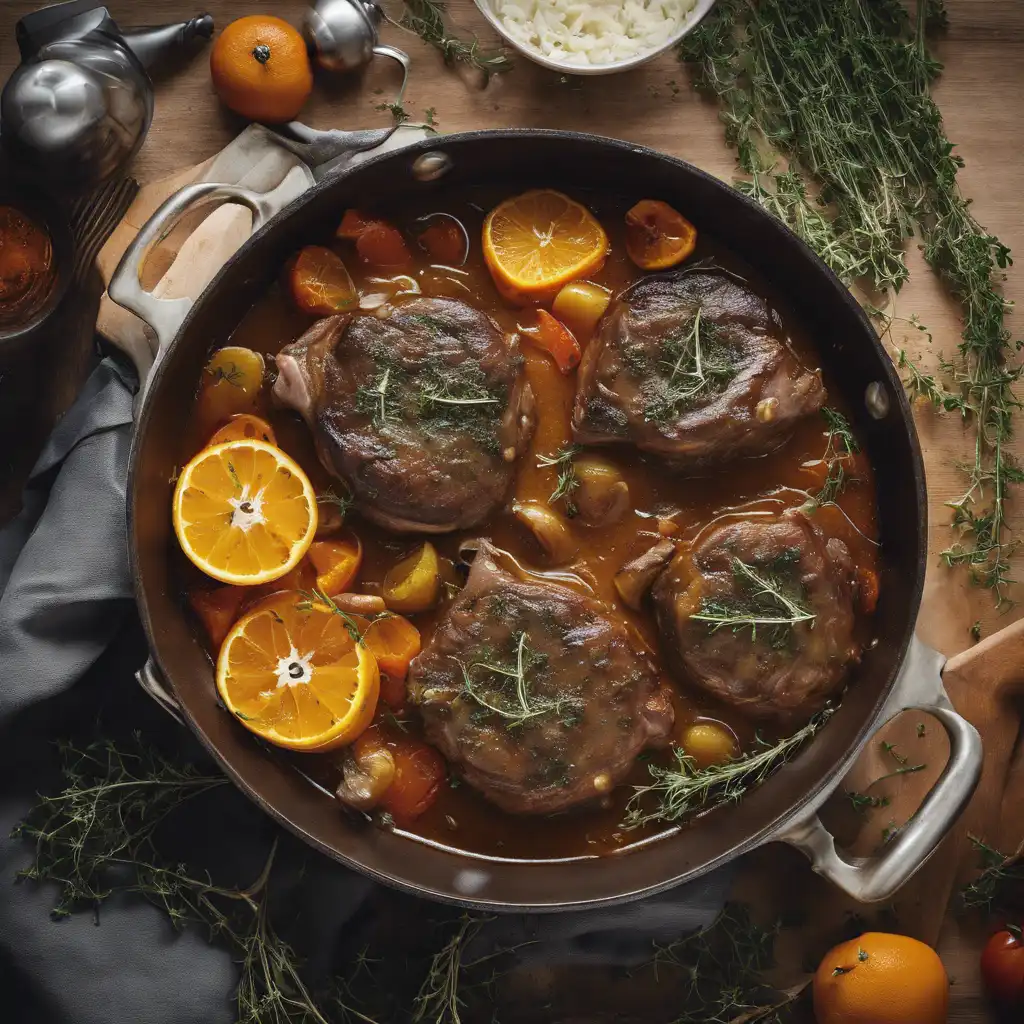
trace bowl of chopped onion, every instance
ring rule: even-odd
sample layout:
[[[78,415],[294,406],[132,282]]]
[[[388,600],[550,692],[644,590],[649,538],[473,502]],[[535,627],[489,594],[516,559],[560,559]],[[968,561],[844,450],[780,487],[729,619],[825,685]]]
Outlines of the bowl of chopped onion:
[[[716,0],[475,0],[476,5],[491,25],[508,44],[534,62],[556,71],[577,75],[601,75],[629,70],[645,63],[675,45],[696,27],[714,4]]]

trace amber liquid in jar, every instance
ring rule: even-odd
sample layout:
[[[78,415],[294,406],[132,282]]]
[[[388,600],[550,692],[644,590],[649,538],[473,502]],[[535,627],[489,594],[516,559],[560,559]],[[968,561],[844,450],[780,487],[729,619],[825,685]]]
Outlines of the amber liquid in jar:
[[[56,280],[56,271],[51,237],[45,228],[23,211],[14,206],[2,205],[0,209],[0,328],[15,328],[29,322],[48,300]]]

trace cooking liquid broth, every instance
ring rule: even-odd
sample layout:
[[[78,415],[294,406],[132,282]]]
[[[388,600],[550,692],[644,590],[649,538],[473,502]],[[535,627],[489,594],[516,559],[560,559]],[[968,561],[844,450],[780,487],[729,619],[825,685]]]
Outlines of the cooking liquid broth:
[[[571,442],[570,422],[577,375],[562,376],[549,356],[521,337],[525,368],[536,398],[537,426],[528,451],[518,462],[515,489],[504,507],[473,530],[429,537],[440,554],[457,562],[462,541],[486,535],[528,570],[587,588],[630,620],[649,647],[656,665],[662,662],[652,613],[633,613],[618,601],[612,579],[621,566],[659,540],[658,519],[670,519],[678,528],[677,539],[691,540],[710,524],[739,511],[773,513],[804,503],[811,478],[803,465],[823,458],[828,433],[822,416],[806,417],[786,444],[767,456],[744,459],[688,477],[666,472],[660,459],[629,446],[600,448],[599,453],[616,465],[627,482],[634,511],[608,527],[590,528],[577,518],[566,520],[580,551],[571,565],[551,566],[531,532],[510,513],[513,501],[546,503],[557,484],[557,469],[536,464]],[[443,786],[438,800],[403,834],[465,853],[518,860],[543,860],[593,856],[619,850],[675,829],[667,825],[627,831],[620,827],[633,786],[650,781],[647,763],[671,764],[672,753],[647,751],[603,807],[591,806],[551,816],[517,817],[498,810],[468,786],[455,781]],[[459,298],[485,311],[509,334],[535,323],[532,311],[512,308],[498,295],[480,253],[481,229],[485,213],[508,195],[507,190],[479,189],[442,204],[375,211],[407,231],[417,218],[440,211],[459,218],[471,239],[470,258],[462,268],[433,267],[412,242],[417,264],[409,272],[423,295]],[[873,473],[866,459],[857,459],[857,478],[833,505],[815,511],[826,531],[844,541],[858,566],[875,569],[876,510]],[[284,288],[276,285],[251,308],[229,342],[271,356],[301,335],[315,320],[297,311]],[[318,493],[341,488],[317,460],[310,431],[296,413],[275,409],[271,403],[273,360],[269,357],[267,377],[255,411],[272,423],[280,446],[303,466]],[[365,554],[355,591],[379,594],[386,571],[423,542],[424,537],[393,535],[361,518],[356,507],[346,518],[346,525],[361,538]],[[589,279],[616,293],[644,274],[626,256],[624,238],[625,201],[576,191],[572,194],[597,216],[610,237],[611,251],[602,271]],[[739,276],[779,312],[792,349],[809,369],[819,365],[813,344],[782,300],[742,262],[703,235],[687,264],[707,259]],[[663,669],[662,676],[671,681],[676,715],[675,738],[696,720],[713,720],[729,726],[745,751],[754,744],[755,724],[690,688]],[[386,278],[358,263],[351,242],[322,241],[338,250],[362,295],[393,291],[401,276]],[[302,772],[333,793],[339,779],[344,750],[322,755],[273,754],[293,759]],[[216,426],[191,418],[185,462],[200,450]],[[213,584],[179,554],[185,591]],[[447,602],[433,612],[411,616],[426,643]],[[828,405],[846,414],[838,389],[825,373]],[[383,703],[377,715],[385,731],[399,728]],[[862,615],[857,626],[865,647],[871,638],[871,619]],[[401,729],[419,736],[419,724],[413,711]],[[760,736],[771,739],[771,729],[760,723]]]

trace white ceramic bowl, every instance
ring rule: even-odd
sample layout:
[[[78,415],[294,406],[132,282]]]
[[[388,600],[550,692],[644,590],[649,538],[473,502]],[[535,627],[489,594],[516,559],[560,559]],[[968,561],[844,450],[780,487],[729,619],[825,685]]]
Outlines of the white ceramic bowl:
[[[714,5],[715,0],[697,0],[692,10],[686,17],[681,27],[658,47],[641,55],[610,63],[582,65],[555,59],[529,47],[510,35],[493,11],[491,0],[474,0],[479,10],[494,29],[510,47],[537,64],[562,73],[576,75],[605,75],[631,70],[651,60],[677,44],[681,39],[692,31]]]

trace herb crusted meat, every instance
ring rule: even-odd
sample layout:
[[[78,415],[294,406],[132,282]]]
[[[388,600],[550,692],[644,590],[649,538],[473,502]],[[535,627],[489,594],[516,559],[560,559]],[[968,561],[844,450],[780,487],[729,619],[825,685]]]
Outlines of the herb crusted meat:
[[[323,465],[345,482],[366,517],[387,528],[400,531],[439,533],[476,525],[503,502],[514,476],[514,462],[530,438],[534,424],[533,400],[515,340],[506,337],[488,316],[462,301],[420,297],[391,308],[388,315],[344,314],[321,320],[277,356],[279,375],[273,391],[278,400],[300,412],[311,426]]]
[[[649,659],[623,623],[593,599],[546,580],[521,575],[500,567],[495,550],[484,541],[475,559],[466,586],[424,651],[413,661],[408,681],[409,697],[420,707],[427,737],[477,790],[506,812],[535,814],[559,811],[601,797],[622,780],[645,745],[665,742],[673,722],[672,706]]]
[[[763,299],[725,271],[695,268],[646,277],[627,288],[613,303],[585,354],[581,368],[573,415],[574,440],[586,444],[634,443],[642,449],[661,454],[676,468],[685,470],[740,456],[762,454],[785,442],[797,420],[821,408],[826,394],[819,375],[801,366],[782,338],[780,320]]]
[[[842,683],[848,666],[860,658],[861,648],[854,636],[855,575],[851,557],[842,541],[824,536],[812,517],[794,508],[777,517],[729,520],[708,530],[694,547],[682,546],[651,588],[656,616],[666,654],[693,685],[755,718],[805,719],[817,712]]]

